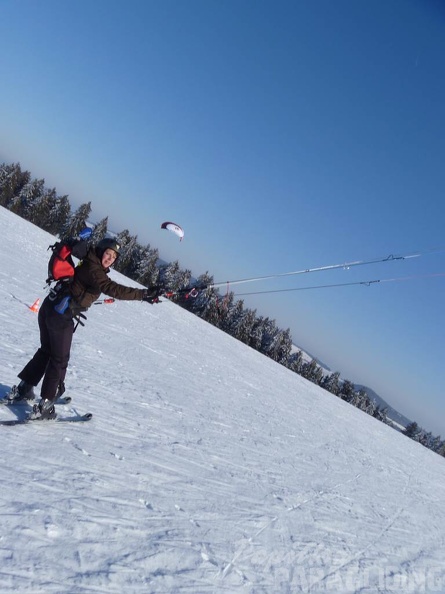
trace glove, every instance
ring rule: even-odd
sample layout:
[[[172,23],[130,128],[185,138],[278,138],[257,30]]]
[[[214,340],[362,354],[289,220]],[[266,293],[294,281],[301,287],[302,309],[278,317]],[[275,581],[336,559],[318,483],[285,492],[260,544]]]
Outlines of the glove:
[[[164,291],[164,287],[157,285],[155,285],[147,289],[145,289],[144,294],[141,300],[151,304],[158,303],[160,302],[159,297]]]

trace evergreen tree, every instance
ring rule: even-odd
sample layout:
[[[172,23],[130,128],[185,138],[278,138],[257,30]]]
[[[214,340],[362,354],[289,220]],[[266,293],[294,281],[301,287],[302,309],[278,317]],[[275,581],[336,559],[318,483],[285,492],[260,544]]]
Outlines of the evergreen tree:
[[[218,327],[220,312],[220,304],[219,306],[220,296],[216,288],[210,287],[207,289],[202,291],[203,297],[197,297],[193,302],[193,307],[195,308],[199,306],[200,310],[194,309],[202,319]]]
[[[137,244],[137,236],[132,236],[127,229],[126,229],[117,235],[116,240],[119,244],[121,246],[119,258],[117,260],[115,265],[115,269],[120,272],[129,276],[129,272],[131,271],[133,262],[133,252]]]
[[[442,443],[442,441],[440,436],[437,436],[432,439],[430,447],[434,452],[438,452]]]
[[[227,316],[226,325],[225,331],[232,336],[240,340],[240,333],[241,325],[244,315],[244,307],[243,300],[237,300],[233,302],[234,298],[233,292],[231,298],[233,303]]]
[[[302,365],[301,375],[310,381],[317,384],[321,383],[323,373],[321,367],[317,363],[315,359],[312,359],[311,361]]]
[[[151,249],[149,245],[142,249],[140,261],[136,273],[136,280],[146,287],[159,284],[159,270],[157,265],[159,258],[159,253],[157,249]]]
[[[245,344],[249,344],[252,331],[256,318],[256,310],[245,308],[243,311],[238,323],[236,331],[236,337]]]
[[[212,288],[206,288],[213,284],[213,277],[206,272],[198,277],[196,284],[197,287],[201,287],[198,291],[198,295],[194,298],[185,302],[181,302],[181,306],[182,306],[191,311],[196,315],[200,317],[204,317],[203,312],[205,311],[208,300],[210,295],[215,290]]]
[[[168,289],[172,291],[179,291],[185,288],[189,285],[191,277],[191,270],[181,270],[178,260],[175,261],[170,263],[164,267],[160,271],[160,282]]]
[[[67,195],[56,198],[57,199],[50,209],[48,220],[45,225],[48,232],[54,235],[61,235],[66,227],[71,215],[71,207]]]
[[[261,349],[263,330],[264,332],[264,318],[260,314],[255,320],[251,332],[249,340],[249,346],[258,351],[262,350]]]
[[[51,213],[57,200],[57,195],[55,189],[48,189],[44,188],[40,197],[34,204],[30,220],[36,225],[43,229],[48,231],[50,226],[49,222]]]
[[[445,441],[441,441],[436,451],[438,454],[444,457],[445,457]]]
[[[340,372],[337,371],[329,375],[324,376],[321,382],[320,386],[333,394],[338,395],[340,391]]]
[[[229,292],[222,298],[221,298],[218,304],[218,312],[219,314],[215,324],[217,327],[230,334],[231,327],[234,327],[234,323],[233,316],[235,311],[234,294],[233,292]]]
[[[387,409],[386,407],[382,409],[378,405],[373,412],[373,417],[386,424],[389,424],[389,420],[387,414]]]
[[[14,163],[10,165],[3,163],[0,167],[0,205],[9,208],[14,198],[19,195],[23,187],[31,181],[31,173],[27,171],[22,172],[19,163]]]
[[[273,340],[269,354],[270,358],[279,363],[285,365],[290,355],[292,347],[292,339],[290,333],[290,329],[283,330],[278,328]]]
[[[89,202],[81,205],[74,213],[67,222],[67,224],[62,231],[62,238],[65,239],[76,237],[79,233],[85,227],[91,212],[91,202]]]
[[[129,243],[127,243],[123,251],[124,258],[127,263],[124,270],[122,271],[125,275],[134,280],[137,280],[138,272],[143,256],[144,249],[137,241],[135,236]]]
[[[90,239],[91,243],[95,245],[105,238],[107,234],[108,226],[108,216],[105,216],[100,222],[96,224],[94,228]]]
[[[354,390],[350,402],[352,405],[369,414],[372,415],[375,409],[375,405],[373,403],[369,398],[365,390],[362,387],[359,391]]]
[[[354,386],[354,384],[348,380],[344,380],[341,386],[340,392],[339,394],[340,398],[348,402],[352,399],[354,391],[355,391]]]
[[[37,224],[38,212],[36,208],[44,193],[44,179],[34,179],[25,185],[14,199],[10,209],[34,224]]]
[[[292,371],[300,375],[301,375],[303,363],[303,355],[301,350],[297,350],[296,352],[291,353],[288,359],[287,363],[287,367]]]
[[[145,247],[141,245],[130,236],[130,240],[126,245],[124,251],[124,257],[127,264],[123,272],[124,274],[146,286],[150,286],[160,284],[160,272],[157,265],[158,261],[158,250],[151,250],[149,246]],[[178,274],[186,275],[186,272],[180,271]]]
[[[417,438],[420,432],[420,428],[416,422],[412,422],[408,424],[403,432],[403,434],[412,439],[417,440]]]
[[[418,440],[422,445],[430,449],[431,449],[432,445],[434,441],[434,438],[431,432],[427,432],[423,430],[422,430],[421,434]]]
[[[268,317],[263,319],[261,342],[259,351],[271,357],[273,353],[273,349],[276,337],[278,330],[275,320],[273,320]]]

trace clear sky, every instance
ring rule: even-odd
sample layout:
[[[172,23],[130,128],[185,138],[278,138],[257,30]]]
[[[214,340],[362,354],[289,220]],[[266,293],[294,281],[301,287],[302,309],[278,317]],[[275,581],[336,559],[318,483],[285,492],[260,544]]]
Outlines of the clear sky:
[[[445,4],[440,0],[157,0],[75,0],[1,0],[0,5],[0,161],[16,162],[69,198],[73,207],[91,199],[94,220],[109,215],[109,228],[118,231],[128,228],[143,243],[151,243],[164,259],[177,260],[196,275],[209,270],[216,282],[281,273],[352,261],[382,259],[389,255],[423,254],[415,258],[233,286],[236,293],[410,277],[403,281],[245,296],[245,305],[291,329],[294,342],[352,381],[370,386],[401,412],[435,434],[445,436],[444,331],[445,276],[431,276],[445,271]],[[184,241],[159,228],[164,220],[173,220],[185,228]]]

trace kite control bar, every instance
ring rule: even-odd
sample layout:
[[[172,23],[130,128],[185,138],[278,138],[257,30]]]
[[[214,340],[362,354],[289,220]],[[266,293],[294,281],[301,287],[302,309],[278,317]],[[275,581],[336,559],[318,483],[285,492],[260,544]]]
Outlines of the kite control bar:
[[[191,298],[195,298],[197,297],[199,293],[199,289],[203,288],[204,287],[196,288],[198,287],[193,287],[191,288],[181,289],[177,290],[173,290],[165,289],[164,293],[163,294],[165,297],[170,298],[176,295],[181,295],[186,299]]]

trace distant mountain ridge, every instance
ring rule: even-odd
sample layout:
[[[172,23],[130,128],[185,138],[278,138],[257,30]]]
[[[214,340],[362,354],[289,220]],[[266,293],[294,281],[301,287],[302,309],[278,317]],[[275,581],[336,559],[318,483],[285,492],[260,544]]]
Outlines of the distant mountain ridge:
[[[411,421],[390,405],[372,389],[362,384],[354,384],[356,390],[364,390],[372,400],[374,400],[381,409],[387,409],[387,415],[391,421],[404,428],[411,423]],[[307,361],[314,359],[320,367],[324,370],[326,374],[331,374],[332,372],[331,368],[316,357],[307,351],[297,345],[293,345],[295,349],[301,351],[303,355],[303,359]]]
[[[367,392],[367,393],[371,399],[375,400],[379,407],[387,409],[387,415],[390,419],[396,423],[405,427],[412,422],[410,420],[388,404],[386,401],[373,390],[365,385],[355,384],[357,389],[362,389]]]

